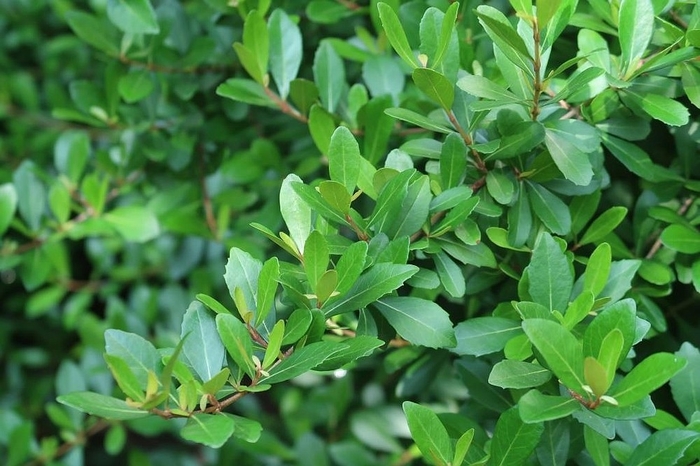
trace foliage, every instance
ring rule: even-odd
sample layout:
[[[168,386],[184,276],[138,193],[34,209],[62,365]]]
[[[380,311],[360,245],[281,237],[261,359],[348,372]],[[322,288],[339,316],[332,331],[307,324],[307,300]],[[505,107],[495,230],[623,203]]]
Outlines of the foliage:
[[[0,265],[3,304],[0,454],[5,464],[278,464],[351,465],[690,464],[700,459],[700,322],[694,310],[700,288],[700,219],[698,145],[700,7],[692,2],[644,0],[552,0],[497,2],[400,1],[191,1],[157,0],[23,2],[0,0],[1,72]]]

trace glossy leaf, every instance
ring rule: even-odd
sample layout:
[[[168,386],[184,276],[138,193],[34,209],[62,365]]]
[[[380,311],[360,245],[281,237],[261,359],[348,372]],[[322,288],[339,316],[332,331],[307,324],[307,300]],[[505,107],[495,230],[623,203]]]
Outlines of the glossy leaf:
[[[534,301],[544,306],[550,311],[557,310],[562,311],[567,308],[573,285],[573,272],[569,261],[557,242],[550,235],[545,233],[540,236],[534,248],[531,262],[527,269],[529,276],[529,293]]]
[[[60,403],[69,406],[89,414],[112,420],[127,420],[141,418],[150,415],[149,411],[140,410],[129,405],[123,400],[92,392],[74,392],[69,394],[61,395],[56,399]]]
[[[228,353],[239,368],[243,369],[248,376],[253,378],[257,372],[252,358],[253,352],[253,348],[251,339],[245,324],[231,314],[220,314],[216,316],[216,325],[217,331]]]
[[[543,432],[544,427],[541,423],[533,424],[527,424],[522,421],[516,407],[502,413],[497,422],[493,436],[491,447],[491,457],[488,463],[493,465],[504,466],[524,463],[534,450]]]
[[[270,15],[267,25],[269,33],[269,64],[270,72],[282,99],[286,99],[290,92],[290,84],[296,78],[301,64],[303,52],[302,47],[302,37],[299,28],[282,9],[275,9]],[[304,105],[300,110],[305,113]]]
[[[409,401],[405,401],[402,406],[408,423],[408,426],[412,436],[423,456],[434,464],[443,465],[449,465],[454,453],[452,443],[444,426],[434,412],[428,408]]]
[[[465,173],[467,166],[467,148],[462,138],[456,133],[450,133],[445,139],[440,152],[440,174],[443,190],[459,186]]]
[[[433,256],[436,268],[440,281],[450,296],[458,298],[463,296],[466,290],[466,283],[461,269],[444,252],[440,252]]]
[[[345,80],[345,68],[342,60],[327,41],[323,41],[317,50],[314,61],[313,68],[314,80],[319,90],[320,99],[325,109],[332,113],[335,112],[340,100],[343,90],[346,85]]]
[[[459,323],[455,328],[455,334],[457,341],[457,345],[452,351],[461,355],[470,355],[479,356],[496,352],[502,350],[507,342],[515,336],[521,334],[520,324],[516,321],[499,317],[475,317]]]
[[[404,62],[415,68],[420,65],[414,56],[411,48],[400,20],[391,6],[383,2],[378,2],[377,7],[382,26],[391,45]]]
[[[233,435],[235,428],[235,423],[233,419],[230,415],[224,413],[216,414],[209,414],[199,413],[189,417],[186,423],[180,431],[180,435],[187,440],[205,445],[214,448],[220,448]]]
[[[304,250],[304,268],[311,287],[315,292],[320,277],[326,272],[329,259],[329,251],[327,243],[323,235],[319,231],[315,230],[307,238]]]
[[[444,110],[449,111],[454,101],[454,86],[445,76],[429,68],[415,68],[412,74],[413,80],[417,87],[432,100],[440,105]]]
[[[531,204],[532,210],[542,223],[554,233],[561,235],[565,235],[571,230],[571,218],[569,210],[563,201],[539,184],[526,182],[528,197]]]
[[[598,242],[615,229],[624,219],[627,214],[627,208],[620,206],[612,207],[604,212],[597,218],[593,221],[578,243],[581,245]]]
[[[446,348],[453,347],[456,343],[454,331],[448,315],[439,305],[431,301],[413,297],[386,297],[376,301],[374,305],[394,328],[400,336],[414,344],[435,348]]]
[[[682,224],[672,224],[664,229],[660,237],[663,244],[668,247],[679,252],[689,254],[694,254],[700,252],[700,233],[695,229]]]
[[[530,76],[534,76],[532,69],[532,59],[523,40],[501,12],[495,8],[487,5],[481,5],[477,7],[476,12],[480,22],[491,39],[500,50],[511,62],[524,71]]]
[[[286,358],[269,370],[269,376],[261,379],[261,383],[269,384],[273,384],[285,381],[300,375],[310,370],[319,365],[336,353],[343,350],[343,345],[330,342],[317,342],[294,351],[292,355]]]
[[[257,301],[256,296],[258,288],[258,278],[262,269],[262,264],[248,253],[235,247],[230,250],[228,262],[226,264],[224,278],[230,294],[233,299],[236,289],[241,291],[247,309],[238,309],[240,313],[257,309]]]
[[[289,231],[289,235],[293,240],[298,250],[303,254],[304,250],[304,245],[311,231],[311,222],[312,210],[308,203],[301,198],[293,185],[302,181],[299,177],[293,174],[289,174],[283,181],[280,191],[280,211]]]
[[[531,363],[505,359],[495,364],[489,376],[488,380],[490,384],[504,388],[514,388],[518,389],[536,387],[541,385],[549,380],[552,375],[550,371],[539,365]]]
[[[187,337],[182,348],[182,359],[199,377],[201,381],[207,381],[213,378],[222,368],[225,360],[225,348],[218,334],[214,316],[199,303],[195,301],[188,308],[183,318],[181,333],[181,338]]]
[[[257,302],[255,320],[255,325],[260,326],[271,310],[275,300],[278,285],[279,273],[279,262],[277,258],[273,257],[264,263],[258,277],[256,297]]]
[[[627,406],[643,398],[656,389],[665,383],[686,365],[685,360],[673,354],[669,353],[658,352],[653,354],[645,359],[631,370],[616,386],[614,386],[610,393],[617,401],[619,406]]]
[[[341,350],[333,354],[322,363],[316,367],[316,370],[322,371],[327,370],[333,370],[338,369],[361,358],[366,357],[372,354],[374,350],[384,345],[383,341],[367,335],[358,335],[353,338],[343,341],[344,346]]]
[[[158,352],[151,342],[136,334],[114,329],[108,329],[105,333],[105,351],[107,355],[114,356],[120,358],[133,373],[138,383],[142,387],[146,387],[149,372],[158,372],[160,369],[160,364],[161,358]]]
[[[619,37],[624,69],[627,72],[636,66],[638,60],[642,58],[651,40],[653,31],[654,15],[652,0],[621,0],[619,10]]]
[[[353,193],[359,177],[360,171],[360,154],[359,145],[350,131],[346,127],[342,126],[336,129],[331,138],[328,151],[329,169],[331,180],[338,182],[344,185],[350,194]]]
[[[591,292],[594,297],[599,295],[604,288],[607,282],[611,267],[611,246],[607,243],[601,243],[593,252],[590,256],[583,277],[584,281],[583,288]]]
[[[569,397],[545,395],[538,390],[529,390],[520,400],[518,405],[520,415],[525,422],[530,423],[538,423],[566,417],[580,410],[581,406],[577,400]]]
[[[700,436],[697,432],[689,430],[677,429],[673,429],[656,432],[649,437],[637,447],[625,463],[626,466],[650,466],[658,464],[678,464],[678,462],[689,447],[697,441]]]

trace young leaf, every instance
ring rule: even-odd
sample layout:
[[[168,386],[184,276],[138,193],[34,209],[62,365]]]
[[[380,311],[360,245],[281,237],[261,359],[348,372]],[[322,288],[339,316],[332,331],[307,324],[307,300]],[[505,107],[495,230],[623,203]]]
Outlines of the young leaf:
[[[592,223],[586,232],[578,243],[580,245],[591,243],[594,243],[601,240],[616,228],[624,219],[627,214],[627,208],[620,206],[616,206],[607,210],[596,219]]]
[[[428,68],[417,68],[413,70],[412,77],[416,86],[432,100],[437,103],[446,111],[450,111],[454,100],[454,86],[445,76],[438,72]]]
[[[625,299],[607,307],[597,315],[585,330],[583,341],[583,355],[588,356],[599,357],[604,341],[613,330],[621,331],[623,338],[623,347],[617,352],[618,356],[614,362],[615,368],[619,366],[630,351],[635,338],[635,321],[636,307],[634,301],[630,299]]]
[[[583,290],[570,304],[565,313],[563,323],[568,330],[574,329],[575,325],[582,321],[591,311],[594,305],[595,299],[594,295],[589,290]]]
[[[583,390],[583,356],[581,344],[573,335],[560,324],[542,319],[529,319],[522,322],[522,327],[530,340],[540,353],[549,367],[567,388],[581,394]]]
[[[629,405],[645,397],[665,383],[686,365],[685,360],[671,353],[658,352],[653,354],[645,359],[631,370],[612,390],[609,395],[616,399],[620,407]]]
[[[279,261],[275,256],[264,263],[258,277],[257,292],[256,296],[257,300],[257,307],[255,319],[255,327],[262,325],[273,306],[276,294],[279,276]]]
[[[124,359],[114,355],[105,354],[104,357],[115,380],[122,391],[131,399],[135,401],[141,402],[145,400],[145,396],[144,392],[145,386],[142,386],[134,373]]]
[[[519,389],[526,388],[537,387],[548,381],[551,377],[551,372],[545,368],[539,365],[531,363],[504,359],[495,364],[489,376],[488,380],[490,384],[504,388],[514,388]]]
[[[302,37],[299,28],[282,9],[275,9],[271,14],[268,21],[269,43],[270,71],[281,98],[285,100],[290,91],[290,83],[296,78],[301,62],[303,53],[302,46]],[[305,114],[307,107],[300,106],[300,111]]]
[[[220,448],[233,435],[235,428],[235,423],[232,417],[224,413],[212,414],[197,413],[189,417],[187,421],[179,433],[183,439],[202,444],[214,448]]]
[[[263,369],[267,369],[274,364],[280,356],[280,351],[285,331],[285,324],[283,320],[278,320],[268,335],[268,346],[267,346],[262,364]]]
[[[567,308],[573,285],[573,272],[569,260],[553,237],[544,232],[539,238],[535,246],[530,264],[527,269],[530,279],[528,288],[530,295],[534,301],[544,306],[551,311],[556,310],[562,311]]]
[[[612,382],[612,378],[608,378],[607,372],[605,367],[593,357],[587,356],[584,360],[584,379],[596,397],[600,397],[606,393]]]
[[[255,377],[256,373],[256,368],[252,358],[253,352],[253,347],[250,335],[244,323],[231,314],[220,314],[216,316],[216,325],[217,331],[228,353],[239,368],[241,368],[251,379]]]
[[[507,466],[517,464],[524,464],[527,458],[531,455],[540,439],[544,429],[543,423],[526,424],[521,418],[518,412],[518,408],[512,408],[500,415],[495,428],[491,445],[491,456],[489,460],[489,465],[502,466]]]
[[[448,315],[439,305],[434,302],[414,297],[387,297],[377,300],[374,304],[400,336],[414,344],[434,348],[449,348],[455,346],[456,342],[454,331]]]
[[[611,246],[607,243],[601,243],[593,252],[589,258],[583,278],[583,289],[591,292],[594,297],[598,296],[604,288],[609,276],[611,265]]]
[[[110,420],[127,420],[145,417],[151,414],[147,411],[138,409],[129,405],[124,401],[119,399],[92,392],[75,392],[60,396],[56,399],[60,403],[71,407],[95,416]]]
[[[538,390],[534,389],[529,391],[520,398],[518,405],[520,415],[524,422],[529,423],[540,423],[557,419],[563,418],[581,410],[581,404],[576,400],[569,397],[544,395]]]
[[[310,326],[312,321],[312,315],[309,309],[299,308],[292,312],[287,321],[285,328],[285,334],[281,345],[287,345],[295,343],[306,333]]]
[[[344,185],[350,194],[354,192],[360,173],[360,155],[359,146],[356,140],[348,128],[340,125],[334,132],[331,138],[328,151],[329,169],[331,180],[338,182]]]
[[[626,356],[622,354],[624,346],[624,338],[623,334],[619,329],[615,328],[610,331],[601,342],[600,349],[596,357],[598,361],[604,369],[606,374],[607,379],[610,383],[614,380],[614,376],[620,360]],[[609,388],[609,384],[605,389]]]
[[[246,309],[239,309],[239,312],[257,309],[256,299],[256,295],[258,288],[258,278],[262,270],[262,266],[261,262],[254,258],[248,253],[235,247],[230,250],[229,258],[226,264],[225,269],[224,279],[232,299],[237,288],[244,299]]]
[[[324,200],[333,208],[337,210],[343,215],[347,215],[349,212],[352,199],[345,186],[338,182],[334,181],[322,181],[319,186],[319,192]]]
[[[413,53],[408,42],[406,35],[400,21],[393,8],[384,2],[378,2],[377,7],[382,26],[391,45],[404,62],[408,64],[413,68],[420,66]]]
[[[311,231],[311,220],[312,212],[311,208],[300,196],[292,184],[303,181],[299,177],[293,174],[289,174],[283,181],[280,190],[280,208],[282,216],[287,226],[290,235],[299,251],[303,254],[306,240]]]
[[[454,458],[452,462],[453,465],[459,465],[463,464],[465,458],[469,450],[473,440],[475,431],[473,427],[462,434],[457,441],[455,445],[455,453]]]
[[[402,405],[412,437],[424,457],[433,464],[447,466],[450,462],[454,454],[451,440],[446,429],[439,419],[437,415],[430,409],[409,401],[405,401]]]
[[[329,252],[327,243],[325,238],[318,230],[314,230],[307,239],[304,249],[304,268],[311,287],[315,292],[319,278],[325,273],[328,266],[329,258]]]
[[[323,217],[327,220],[335,222],[341,225],[349,225],[347,219],[333,208],[324,199],[317,190],[301,182],[293,181],[291,186],[302,204],[301,209],[304,210],[308,209],[308,213],[310,216],[312,211]],[[303,236],[304,242],[310,231]],[[301,222],[299,227],[301,240]],[[308,228],[311,228],[310,223]]]

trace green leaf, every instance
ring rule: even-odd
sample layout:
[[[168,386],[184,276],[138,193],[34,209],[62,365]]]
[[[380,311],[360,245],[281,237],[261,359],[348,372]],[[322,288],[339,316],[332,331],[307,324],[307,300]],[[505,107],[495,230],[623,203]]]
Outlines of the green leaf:
[[[567,257],[553,237],[547,233],[543,233],[536,242],[531,261],[527,269],[530,277],[528,291],[534,301],[546,307],[551,311],[556,310],[562,311],[567,308],[573,287],[573,271]]]
[[[129,420],[149,416],[149,412],[135,408],[129,405],[124,401],[119,399],[92,392],[75,392],[57,397],[57,402],[76,409],[80,411],[106,419],[113,420]]]
[[[269,43],[269,66],[272,77],[276,85],[281,98],[285,100],[290,91],[290,84],[296,77],[300,67],[303,54],[302,45],[302,37],[299,28],[282,9],[275,9],[271,14],[268,21]],[[303,114],[308,107],[301,106],[300,110]]]
[[[608,134],[603,133],[601,137],[605,146],[628,170],[646,180],[654,182],[681,180],[679,176],[664,167],[654,165],[648,154],[636,145],[614,137]]]
[[[338,261],[336,267],[338,275],[337,291],[341,294],[348,292],[352,288],[364,269],[368,248],[367,242],[357,242],[349,246]]]
[[[482,76],[476,75],[465,75],[457,81],[457,86],[468,94],[478,97],[501,102],[504,104],[519,103],[524,102],[522,99],[510,91],[496,83]]]
[[[533,211],[546,227],[553,233],[564,235],[568,234],[571,228],[571,217],[569,209],[560,199],[545,188],[538,184],[526,181],[527,192]]]
[[[689,119],[689,113],[687,108],[682,104],[676,100],[658,94],[646,92],[635,92],[631,89],[627,89],[624,94],[629,98],[646,113],[653,118],[671,126],[682,126],[688,123]]]
[[[119,34],[112,24],[98,18],[82,11],[70,11],[65,14],[66,21],[73,31],[81,40],[113,57],[117,57],[120,52],[119,41],[120,39]]]
[[[441,133],[450,134],[452,130],[440,122],[437,122],[423,115],[408,109],[400,108],[387,108],[385,111],[386,114],[397,119],[411,123],[422,128]]]
[[[607,370],[598,360],[588,355],[584,360],[584,379],[596,397],[600,397],[606,393],[612,382],[612,377],[608,377]]]
[[[371,355],[375,349],[385,345],[383,341],[367,335],[360,335],[343,341],[344,346],[341,351],[335,353],[314,369],[321,371],[338,369],[360,358]]]
[[[437,415],[430,409],[412,402],[407,401],[402,404],[410,432],[413,439],[426,460],[437,465],[449,465],[454,453],[452,443],[445,427],[440,421]]]
[[[249,79],[235,78],[230,78],[216,88],[216,94],[223,97],[249,104],[259,106],[276,107],[275,103],[267,94],[264,87],[258,83]]]
[[[256,295],[258,288],[258,278],[262,270],[262,264],[258,260],[253,258],[249,253],[234,247],[230,251],[228,260],[225,267],[224,279],[230,294],[233,299],[237,288],[241,290],[247,309],[238,309],[240,313],[257,309],[256,300]]]
[[[550,97],[552,102],[558,102],[562,100],[565,100],[573,94],[579,91],[582,87],[586,86],[606,71],[602,68],[596,67],[590,67],[574,74],[571,78],[567,80],[554,96]]]
[[[130,34],[158,34],[160,30],[154,9],[151,5],[149,0],[108,0],[107,5],[107,13],[111,22],[124,32]]]
[[[432,198],[429,179],[427,175],[422,175],[415,178],[410,182],[404,195],[398,199],[401,203],[399,208],[389,213],[385,223],[377,231],[385,233],[389,238],[394,239],[404,236],[410,236],[417,232],[428,219],[430,205]]]
[[[446,111],[450,111],[455,97],[453,84],[442,74],[429,68],[417,68],[413,70],[412,78],[417,87],[432,100],[437,103]]]
[[[495,8],[487,5],[479,5],[476,10],[476,14],[481,24],[484,28],[487,34],[508,60],[527,73],[531,77],[535,77],[532,68],[532,59],[523,40],[509,22],[505,15]]]
[[[517,185],[514,177],[510,176],[508,172],[496,169],[494,170],[489,170],[486,176],[486,187],[489,193],[497,203],[504,205],[508,205],[512,202],[516,192]]]
[[[467,148],[462,138],[456,133],[449,133],[442,145],[440,156],[440,175],[443,191],[459,186],[462,181],[467,165]]]
[[[531,363],[505,359],[495,364],[489,376],[488,380],[490,384],[504,388],[513,388],[517,389],[537,387],[551,379],[551,372],[539,365]]]
[[[682,63],[681,66],[682,71],[681,74],[683,88],[689,100],[698,108],[700,108],[700,72],[694,65],[687,63]]]
[[[520,415],[524,422],[529,423],[538,423],[566,417],[575,412],[581,410],[581,404],[576,400],[569,397],[544,395],[538,390],[534,389],[529,391],[520,398],[518,405]]]
[[[607,439],[587,425],[584,425],[584,440],[586,449],[591,456],[596,466],[610,466],[610,459],[609,444]]]
[[[243,67],[258,85],[265,87],[265,73],[258,58],[253,50],[247,46],[236,41],[233,45],[233,47],[240,62]]]
[[[572,128],[567,127],[572,125],[560,126],[548,126],[545,130],[545,144],[553,160],[566,179],[580,186],[585,186],[589,184],[593,176],[592,165],[586,151],[582,150],[580,143],[576,139],[582,136],[566,131],[568,129],[576,131],[585,128],[589,128],[594,131],[591,127],[580,122],[576,122],[580,124]]]
[[[341,214],[346,215],[349,213],[352,199],[345,186],[338,182],[334,181],[322,181],[319,186],[319,192],[324,200],[332,207],[340,212]]]
[[[560,324],[545,319],[529,319],[522,322],[522,327],[530,340],[540,353],[549,367],[567,388],[580,394],[584,393],[583,388],[583,354],[581,344],[573,335]]]
[[[514,247],[519,248],[523,246],[529,237],[532,229],[532,212],[530,206],[530,201],[528,198],[527,191],[524,187],[524,182],[520,182],[516,201],[514,206],[508,210],[508,242]]]
[[[59,136],[54,145],[54,164],[57,170],[68,178],[73,183],[77,184],[79,181],[90,155],[90,140],[87,134],[83,131],[65,131]]]
[[[440,281],[450,296],[457,298],[463,297],[466,290],[466,283],[463,272],[453,260],[443,252],[439,252],[433,256],[436,268]]]
[[[225,413],[213,414],[198,413],[189,417],[187,421],[179,433],[183,439],[202,444],[214,448],[221,448],[233,434],[235,429],[235,423],[233,417]]]
[[[700,376],[700,351],[689,342],[684,342],[676,353],[677,357],[685,359],[688,365],[671,378],[670,383],[673,399],[687,421],[691,421],[693,414],[700,410],[700,385],[696,382]]]
[[[369,165],[376,164],[386,155],[387,151],[388,143],[395,125],[395,120],[385,113],[385,110],[393,105],[392,97],[388,96],[372,98],[364,107],[364,125],[365,131],[363,148],[362,152],[364,156],[362,162],[366,167],[366,162],[369,161]],[[367,189],[360,186],[366,193],[370,193]]]
[[[325,109],[332,113],[335,112],[340,100],[343,90],[346,85],[345,78],[345,70],[343,61],[338,55],[328,41],[322,41],[316,52],[312,69],[313,70],[314,80],[318,88],[321,102]]]
[[[618,28],[624,73],[626,75],[635,68],[638,62],[643,56],[651,40],[654,29],[654,14],[652,0],[621,0],[619,8]]]
[[[279,320],[275,324],[273,328],[268,335],[268,343],[262,363],[263,369],[267,369],[273,365],[280,357],[280,352],[285,330],[285,324],[283,320]]]
[[[622,331],[616,327],[610,331],[601,342],[597,357],[597,359],[604,369],[606,374],[607,379],[610,383],[614,380],[614,376],[620,360],[624,359],[625,355],[622,353],[624,346],[624,337]],[[605,389],[609,388],[609,384]]]
[[[110,354],[105,354],[104,356],[111,372],[120,389],[123,391],[126,396],[135,401],[142,402],[145,400],[145,392],[144,394],[145,385],[141,384],[134,373],[124,359]]]
[[[631,282],[640,266],[643,261],[634,259],[636,260],[626,260],[616,261],[612,263],[608,280],[605,287],[598,297],[603,298],[607,297],[614,303],[623,297],[631,288]]]
[[[322,342],[314,343],[297,350],[290,356],[284,359],[269,371],[269,377],[265,377],[259,382],[266,384],[273,384],[285,381],[298,376],[310,370],[319,365],[336,353],[343,350],[343,344],[324,341]]]
[[[149,372],[159,372],[161,361],[160,355],[153,344],[136,334],[114,329],[109,329],[104,332],[105,342],[105,350],[108,355],[120,358],[134,374],[138,383],[142,387],[146,387]]]
[[[341,225],[350,225],[345,217],[332,208],[324,199],[317,190],[301,182],[292,180],[291,186],[301,202],[297,208],[303,210],[307,210],[310,216],[312,211],[320,215],[326,219],[337,223]],[[301,240],[302,225],[299,225],[299,235]],[[303,235],[304,242],[310,232]],[[290,218],[294,214],[293,209],[290,213]],[[311,228],[310,223],[308,228]]]
[[[528,121],[524,121],[514,125],[510,129],[512,133],[510,131],[502,137],[497,150],[484,157],[484,160],[492,160],[505,159],[522,155],[527,153],[542,143],[545,138],[545,131],[543,127],[539,122]]]
[[[13,218],[17,207],[17,193],[12,183],[5,183],[0,186],[0,235],[4,234]]]
[[[323,154],[329,154],[331,138],[336,129],[336,124],[331,114],[326,111],[323,107],[314,104],[310,107],[309,118],[309,130],[313,140],[319,150]]]
[[[586,232],[578,243],[580,245],[598,242],[610,233],[623,221],[626,216],[628,211],[626,207],[616,206],[607,210],[596,219],[591,224]]]
[[[685,360],[671,353],[658,352],[653,354],[645,359],[631,370],[611,391],[609,395],[616,399],[620,407],[626,406],[636,402],[642,399],[667,382],[687,364]]]
[[[256,327],[263,323],[273,306],[275,300],[279,276],[279,262],[277,258],[273,257],[264,263],[258,278],[257,295],[256,293],[257,303],[255,321]]]
[[[325,273],[328,266],[329,258],[329,250],[325,238],[318,230],[314,230],[307,239],[304,249],[304,268],[311,288],[316,292],[317,284],[321,276]]]
[[[360,159],[361,157],[358,143],[348,128],[340,125],[334,132],[331,138],[327,155],[329,164],[329,169],[331,180],[338,182],[344,185],[350,194],[354,192],[360,173]]]
[[[285,328],[285,334],[281,345],[287,345],[295,343],[304,336],[310,327],[312,320],[312,315],[310,309],[300,308],[292,312],[287,321]]]
[[[536,0],[536,14],[538,25],[541,30],[545,28],[561,6],[561,0]]]
[[[543,424],[539,423],[527,424],[522,420],[518,412],[518,408],[514,407],[501,414],[496,424],[492,440],[490,452],[491,456],[488,464],[496,466],[508,466],[518,464],[524,464],[527,458],[531,455],[539,441],[544,429]]]
[[[280,211],[289,231],[289,234],[298,250],[303,254],[304,250],[304,245],[312,229],[312,209],[300,196],[293,186],[295,183],[303,181],[296,174],[290,174],[283,180],[280,192]]]
[[[694,228],[681,224],[672,224],[665,228],[661,234],[660,239],[665,246],[676,251],[687,254],[694,254],[700,252],[700,233]]]
[[[289,97],[302,115],[307,115],[313,104],[317,102],[319,95],[318,89],[314,83],[306,79],[299,78],[292,80],[289,86]],[[271,65],[271,69],[274,79],[274,70],[275,66]],[[281,84],[278,83],[278,91]]]
[[[207,381],[213,378],[223,367],[225,359],[225,349],[217,330],[215,319],[200,303],[193,301],[188,308],[184,315],[181,328],[181,338],[187,337],[182,348],[182,360],[199,376],[201,381]]]
[[[154,90],[155,86],[151,76],[151,73],[146,70],[135,70],[121,77],[119,80],[118,88],[120,96],[128,103],[135,103],[147,97]]]
[[[239,368],[241,368],[251,379],[255,377],[256,373],[256,368],[252,358],[253,352],[252,341],[245,324],[231,314],[220,314],[216,316],[216,325],[217,331],[228,353]]]
[[[362,66],[362,78],[372,96],[376,98],[383,96],[391,96],[390,102],[396,99],[403,90],[405,85],[405,73],[394,56],[380,55],[378,56],[373,56],[364,62]],[[371,126],[365,125],[369,128]]]
[[[455,28],[455,23],[458,17],[458,13],[460,5],[456,2],[450,5],[443,16],[436,52],[432,58],[430,64],[432,68],[438,68],[445,57]]]
[[[625,463],[625,466],[645,466],[683,464],[678,462],[683,456],[687,449],[697,441],[700,436],[699,433],[691,430],[675,429],[657,431],[650,436],[634,449],[632,453]]]
[[[104,215],[105,220],[127,241],[138,242],[146,242],[155,238],[161,233],[159,223],[157,218],[153,212],[145,206],[137,205],[125,205],[127,206],[118,207]]]
[[[473,427],[463,433],[456,442],[455,447],[455,453],[454,458],[452,462],[453,465],[459,465],[463,464],[465,458],[469,450],[473,440],[475,431]]]
[[[24,160],[13,174],[13,183],[15,188],[17,200],[17,206],[19,213],[32,231],[38,230],[44,213],[46,201],[46,191],[36,172],[37,170],[35,163],[29,160]]]
[[[607,243],[601,243],[593,252],[589,257],[585,272],[583,276],[583,289],[591,292],[594,297],[598,296],[604,288],[607,282],[611,267],[611,246]]]
[[[382,26],[391,45],[404,62],[408,64],[413,68],[420,66],[414,55],[400,21],[393,8],[384,2],[378,2],[377,7]]]
[[[455,333],[448,315],[438,304],[421,298],[411,297],[387,297],[376,301],[374,305],[394,328],[401,337],[414,344],[434,348],[448,348],[456,345]]]
[[[458,355],[469,355],[480,356],[496,352],[502,350],[507,342],[515,336],[521,334],[520,322],[513,320],[500,317],[492,317],[474,317],[461,322],[455,327],[455,334],[457,341],[457,346],[451,350]]]

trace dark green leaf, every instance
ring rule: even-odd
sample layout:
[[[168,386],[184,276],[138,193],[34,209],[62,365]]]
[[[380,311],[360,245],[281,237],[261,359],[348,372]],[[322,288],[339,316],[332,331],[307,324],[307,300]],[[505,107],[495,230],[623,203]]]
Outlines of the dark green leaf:
[[[640,108],[651,117],[671,126],[681,126],[687,124],[689,120],[689,113],[687,108],[682,104],[676,100],[657,94],[645,92],[643,93],[638,93],[628,89],[625,91],[627,96]]]
[[[414,344],[434,348],[446,348],[453,347],[456,343],[454,331],[448,315],[439,305],[431,301],[413,297],[386,297],[373,303],[401,337]],[[379,264],[376,268],[384,264]]]
[[[462,138],[456,133],[449,133],[443,144],[440,153],[440,175],[443,191],[459,186],[462,181],[467,165],[467,148]]]
[[[329,249],[325,237],[317,230],[313,230],[307,239],[304,249],[304,268],[311,288],[315,291],[319,278],[325,273],[328,266],[329,258]]]
[[[689,447],[697,441],[700,436],[700,433],[690,430],[672,429],[656,432],[649,437],[636,448],[625,463],[625,466],[646,466],[679,464],[678,462]]]
[[[454,86],[445,76],[429,68],[417,68],[413,70],[412,77],[416,86],[432,100],[440,105],[446,111],[450,110],[454,101]]]
[[[147,97],[152,92],[155,87],[154,83],[149,72],[145,70],[140,70],[129,73],[123,76],[119,81],[118,89],[121,96],[127,103],[134,103]]]
[[[6,183],[1,185],[0,186],[0,235],[4,234],[14,216],[17,205],[17,193],[12,183]]]
[[[70,11],[66,13],[65,17],[68,24],[78,37],[89,44],[113,57],[117,57],[120,53],[118,32],[113,25],[90,14],[80,11]]]
[[[505,15],[495,8],[487,5],[481,5],[477,7],[476,12],[480,22],[493,42],[508,59],[519,68],[526,72],[531,77],[535,76],[532,70],[532,59],[523,40],[509,22]]]
[[[310,107],[309,118],[309,131],[315,144],[322,154],[329,154],[331,139],[336,129],[336,124],[332,115],[322,107],[318,105],[314,105]]]
[[[526,182],[528,195],[533,211],[546,227],[550,229],[553,233],[564,235],[568,234],[571,228],[571,217],[568,207],[560,199],[545,188],[536,183]]]
[[[545,233],[539,237],[534,249],[532,258],[527,270],[529,274],[529,293],[533,300],[547,308],[551,311],[556,310],[562,311],[567,308],[573,285],[573,272],[569,261],[557,242],[549,234]]]
[[[489,461],[489,465],[500,466],[508,466],[516,464],[523,464],[532,453],[540,439],[544,429],[543,423],[527,424],[521,420],[517,407],[511,409],[501,414],[496,424],[491,445],[491,456]]]
[[[664,167],[654,165],[649,155],[636,145],[603,133],[602,138],[604,144],[610,151],[628,170],[646,180],[654,182],[681,180],[679,176]]]

